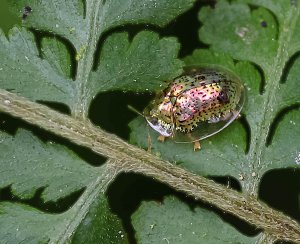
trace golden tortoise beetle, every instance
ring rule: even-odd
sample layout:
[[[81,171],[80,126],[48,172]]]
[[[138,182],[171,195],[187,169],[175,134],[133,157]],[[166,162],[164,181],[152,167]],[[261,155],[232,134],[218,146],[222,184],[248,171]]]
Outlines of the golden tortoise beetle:
[[[180,76],[171,81],[167,88],[156,96],[152,101],[145,109],[143,113],[149,125],[160,134],[158,139],[163,141],[165,137],[172,137],[176,142],[183,143],[194,142],[194,150],[201,148],[199,141],[215,134],[222,130],[238,117],[244,103],[245,97],[245,90],[243,84],[239,78],[231,72],[218,66],[194,67],[185,67],[185,72]]]

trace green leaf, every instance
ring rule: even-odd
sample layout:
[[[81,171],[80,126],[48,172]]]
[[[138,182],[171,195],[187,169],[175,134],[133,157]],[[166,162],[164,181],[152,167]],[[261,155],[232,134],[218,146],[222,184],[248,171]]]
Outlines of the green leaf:
[[[134,227],[136,231],[136,236],[138,243],[172,243],[177,244],[182,243],[214,243],[255,243],[260,237],[248,237],[238,232],[236,229],[222,221],[218,216],[210,211],[197,207],[193,209],[172,196],[164,199],[164,203],[150,202],[143,202],[142,204],[132,217]]]
[[[174,1],[155,1],[143,2],[135,0],[128,0],[122,4],[111,1],[94,0],[83,6],[82,1],[41,1],[29,3],[23,0],[10,2],[12,9],[21,11],[26,6],[30,6],[32,11],[23,22],[26,26],[36,29],[41,29],[62,36],[75,47],[78,64],[77,73],[75,81],[65,80],[65,75],[69,73],[68,67],[70,63],[63,46],[47,39],[42,43],[45,59],[34,60],[28,52],[27,58],[31,65],[26,69],[31,73],[39,73],[32,67],[48,61],[53,70],[64,77],[55,77],[53,82],[62,95],[53,100],[48,94],[56,94],[45,87],[45,83],[50,83],[46,71],[42,72],[44,80],[36,77],[35,90],[28,96],[36,99],[35,93],[41,94],[39,100],[62,102],[69,105],[73,114],[81,113],[85,114],[91,101],[99,91],[122,89],[136,91],[157,89],[164,79],[173,78],[182,71],[182,63],[176,59],[179,46],[174,38],[164,38],[160,41],[157,34],[146,32],[138,34],[129,45],[127,34],[114,34],[106,40],[101,50],[100,65],[97,72],[92,72],[93,62],[99,36],[104,32],[114,27],[126,24],[150,24],[164,26],[175,17],[190,7],[195,0],[184,1],[180,0]],[[16,84],[0,80],[0,84],[5,83],[3,87],[7,89],[16,89]],[[29,92],[22,86],[19,90],[22,95],[27,96]],[[147,87],[136,85],[139,81],[143,82]],[[31,48],[35,50],[37,56],[36,46],[30,43]],[[13,50],[8,50],[6,56]],[[7,70],[8,75],[12,70]],[[43,94],[47,90],[47,95]]]
[[[159,26],[163,26],[167,24],[177,16],[184,12],[185,10],[190,8],[195,1],[191,0],[163,1],[154,0],[154,1],[127,0],[126,0],[121,2],[113,1],[105,1],[104,5],[106,9],[105,10],[104,14],[99,16],[99,18],[104,20],[105,25],[105,29],[106,29],[123,24],[134,23],[150,23]]]
[[[64,77],[53,67],[53,63],[41,58],[37,47],[34,42],[34,38],[32,34],[24,29],[13,28],[9,34],[9,39],[6,38],[2,32],[0,32],[0,54],[1,58],[0,63],[0,82],[1,88],[6,89],[27,97],[33,100],[37,100],[61,102],[70,105],[75,92],[73,81],[68,78]]]
[[[261,8],[251,11],[249,6],[242,4],[230,4],[225,1],[220,1],[214,10],[208,7],[204,8],[200,11],[199,18],[204,24],[199,33],[200,39],[204,42],[211,45],[213,50],[226,52],[236,59],[243,60],[249,60],[262,66],[263,68],[271,64],[272,57],[276,55],[276,49],[279,47],[276,38],[278,34],[276,21],[271,13],[265,9]],[[262,26],[264,21],[267,25],[267,27]],[[218,33],[218,38],[214,38],[216,33]]]
[[[33,243],[51,240],[55,242],[62,239],[69,239],[74,231],[76,240],[91,238],[108,241],[112,243],[121,243],[117,240],[122,240],[126,243],[126,237],[119,221],[116,216],[111,213],[106,198],[103,193],[107,187],[107,181],[110,181],[111,174],[106,171],[106,166],[96,167],[90,166],[68,149],[52,142],[44,143],[40,141],[30,133],[24,130],[19,130],[14,137],[1,131],[0,139],[1,163],[0,182],[0,189],[10,185],[14,195],[24,199],[31,198],[38,188],[45,187],[41,196],[46,201],[55,201],[83,188],[88,188],[85,192],[71,209],[61,214],[53,214],[40,211],[32,207],[22,204],[4,202],[0,203],[0,235],[5,242],[10,243],[20,242],[24,241]],[[87,229],[91,235],[85,235]]]
[[[42,51],[44,59],[46,59],[53,68],[54,69],[56,69],[58,73],[66,78],[70,78],[71,76],[71,57],[65,45],[61,42],[56,39],[48,38],[44,38],[43,37],[41,47],[42,45]]]
[[[100,196],[90,208],[89,212],[79,226],[75,234],[72,239],[72,243],[117,243],[115,244],[127,243],[127,237],[120,220],[115,215],[110,212],[109,204],[103,196]]]
[[[290,69],[286,80],[283,80],[284,83],[279,87],[280,91],[278,95],[277,100],[278,107],[276,112],[279,112],[284,109],[295,104],[299,104],[300,103],[299,90],[300,90],[299,85],[300,80],[299,75],[300,64],[300,60],[298,57],[292,65]]]
[[[24,7],[29,6],[32,10],[32,11],[23,22],[24,26],[57,34],[64,37],[70,41],[79,50],[81,45],[87,41],[87,33],[89,30],[88,23],[88,19],[84,19],[84,6],[83,1],[76,0],[60,1],[49,1],[45,0],[41,1],[28,1],[23,0],[19,1],[8,1],[11,6],[11,11],[15,13],[23,12]]]
[[[158,34],[144,31],[137,34],[130,44],[129,42],[127,33],[122,33],[114,34],[105,41],[100,58],[100,64],[96,72],[92,73],[91,83],[90,87],[96,96],[97,91],[117,90],[130,91],[154,91],[160,89],[163,80],[174,78],[182,72],[183,63],[175,58],[180,47],[174,38],[165,38],[160,40]]]
[[[110,211],[106,199],[101,193],[91,206],[89,206],[91,212],[84,212],[84,208],[82,204],[77,204],[67,211],[61,214],[52,214],[43,212],[29,206],[23,204],[4,202],[0,203],[0,232],[1,240],[5,243],[19,243],[23,242],[28,243],[56,243],[70,241],[74,243],[84,243],[82,242],[93,243],[97,242],[102,243],[127,243],[124,231],[119,220]],[[77,230],[73,229],[79,225]],[[99,216],[98,219],[94,217]]]
[[[0,205],[0,235],[3,242],[8,243],[18,243],[22,242],[31,243],[44,242],[44,243],[48,242],[51,238],[64,224],[62,216],[51,214],[46,214],[41,211],[35,209],[26,205],[6,202],[2,202]],[[24,221],[20,221],[21,218]]]
[[[0,173],[0,189],[10,185],[14,194],[21,198],[31,198],[37,190],[42,187],[46,187],[42,195],[45,201],[55,201],[59,198],[64,197],[75,191],[79,190],[89,185],[103,169],[93,167],[87,164],[70,150],[52,142],[44,143],[40,141],[30,133],[24,130],[19,130],[14,137],[3,132],[0,135],[0,146],[1,156],[0,163],[2,169]]]
[[[300,129],[299,125],[300,121],[300,109],[295,109],[297,110],[293,110],[284,116],[283,120],[279,122],[276,129],[272,144],[268,147],[264,156],[264,160],[266,169],[282,168],[293,167],[300,167],[300,159],[299,155],[300,153],[299,149],[300,141]]]
[[[11,1],[13,11],[17,12],[22,11],[24,7],[29,5],[32,9],[32,13],[27,17],[24,23],[27,26],[36,29],[46,30],[57,34],[66,38],[71,41],[78,51],[84,45],[88,43],[89,33],[94,26],[92,26],[89,8],[94,7],[95,14],[97,17],[96,23],[100,23],[96,26],[98,35],[114,27],[129,24],[150,24],[163,26],[167,24],[177,16],[193,6],[194,0],[160,1],[156,0],[152,1],[126,0],[121,2],[109,0],[95,0],[87,2],[83,7],[83,1],[79,0],[57,1],[59,0],[51,1],[44,0],[40,1],[28,1],[22,0],[20,1]]]

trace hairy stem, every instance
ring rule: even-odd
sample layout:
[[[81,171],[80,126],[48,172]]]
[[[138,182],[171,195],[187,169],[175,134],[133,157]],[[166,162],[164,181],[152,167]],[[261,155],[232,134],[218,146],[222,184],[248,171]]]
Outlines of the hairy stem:
[[[293,220],[279,212],[272,209],[260,202],[255,197],[247,196],[225,187],[203,177],[188,172],[183,169],[152,155],[141,149],[127,143],[116,136],[108,133],[96,127],[86,120],[79,120],[57,112],[43,105],[29,101],[26,99],[4,90],[0,89],[0,111],[8,113],[14,116],[36,125],[57,135],[64,137],[77,144],[89,148],[95,152],[113,160],[109,161],[110,164],[119,164],[115,166],[126,172],[137,172],[154,178],[169,185],[175,189],[183,192],[196,199],[200,199],[240,218],[256,226],[275,239],[279,239],[296,242],[300,242],[300,226]]]

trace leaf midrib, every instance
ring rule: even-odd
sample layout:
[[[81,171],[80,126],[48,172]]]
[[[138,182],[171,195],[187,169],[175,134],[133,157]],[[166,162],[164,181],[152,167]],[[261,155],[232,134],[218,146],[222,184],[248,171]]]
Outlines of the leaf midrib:
[[[249,165],[252,166],[244,182],[244,188],[246,192],[252,195],[257,195],[259,181],[260,179],[259,171],[263,169],[263,165],[269,163],[264,161],[261,165],[260,161],[266,150],[267,139],[270,132],[270,128],[274,118],[275,108],[277,104],[276,95],[279,90],[283,70],[291,55],[290,54],[287,48],[290,44],[296,25],[300,13],[299,8],[292,8],[284,20],[283,24],[279,31],[280,31],[278,42],[277,54],[272,62],[270,62],[266,71],[266,91],[263,95],[263,102],[262,111],[264,111],[264,115],[262,121],[257,126],[256,133],[251,140],[251,144],[249,153],[247,159]],[[255,178],[251,175],[254,171],[256,173]]]
[[[86,43],[81,47],[87,47],[82,57],[78,62],[77,75],[76,81],[77,96],[75,96],[77,100],[74,103],[72,109],[72,116],[82,119],[87,119],[88,108],[90,99],[89,89],[88,91],[87,86],[88,80],[93,66],[94,56],[96,50],[98,38],[101,31],[101,23],[99,24],[101,18],[98,19],[100,10],[101,0],[91,0],[86,2],[86,15],[88,30],[87,38]]]

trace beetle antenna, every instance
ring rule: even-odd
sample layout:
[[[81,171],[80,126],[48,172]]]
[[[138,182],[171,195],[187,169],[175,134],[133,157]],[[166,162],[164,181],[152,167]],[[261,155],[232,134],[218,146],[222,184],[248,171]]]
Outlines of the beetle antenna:
[[[143,117],[145,117],[143,114],[136,109],[130,105],[126,106],[128,107],[128,109],[137,114]]]

